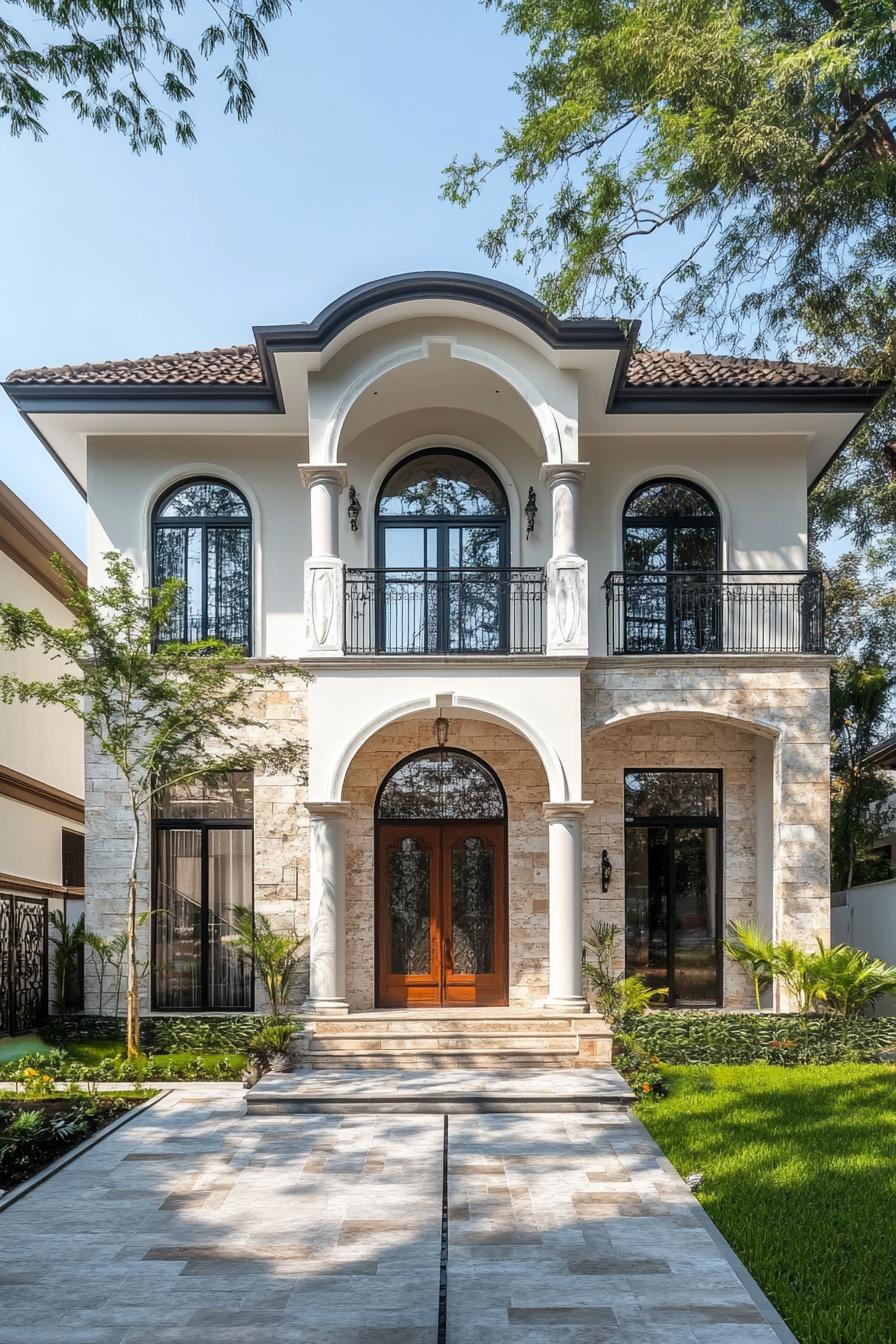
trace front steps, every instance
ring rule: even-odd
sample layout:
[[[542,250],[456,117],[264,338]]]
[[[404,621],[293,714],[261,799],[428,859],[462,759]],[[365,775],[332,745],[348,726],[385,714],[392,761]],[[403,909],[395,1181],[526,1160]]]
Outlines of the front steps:
[[[540,1070],[590,1068],[611,1063],[612,1032],[602,1019],[590,1014],[573,1016],[527,1010],[503,1009],[413,1009],[364,1012],[336,1018],[310,1018],[296,1040],[299,1068],[315,1070],[401,1070],[420,1071],[453,1069]]]
[[[306,1070],[289,1074],[267,1074],[247,1093],[247,1116],[290,1114],[507,1114],[584,1112],[604,1114],[607,1123],[634,1103],[634,1095],[615,1069],[605,1066],[593,1068],[553,1069],[546,1072],[531,1068],[494,1070],[459,1067],[447,1070],[375,1069]]]

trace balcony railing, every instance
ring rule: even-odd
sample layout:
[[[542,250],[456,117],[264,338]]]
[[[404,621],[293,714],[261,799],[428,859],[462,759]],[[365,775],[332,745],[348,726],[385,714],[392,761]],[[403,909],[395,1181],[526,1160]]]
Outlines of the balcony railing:
[[[824,576],[820,571],[798,572],[753,572],[728,571],[709,573],[679,572],[611,572],[606,581],[608,651],[614,654],[774,654],[819,653],[824,652]]]
[[[347,569],[345,575],[345,653],[350,654],[420,655],[432,654],[484,655],[493,654],[536,654],[544,651],[545,631],[545,571],[534,568],[475,569]]]

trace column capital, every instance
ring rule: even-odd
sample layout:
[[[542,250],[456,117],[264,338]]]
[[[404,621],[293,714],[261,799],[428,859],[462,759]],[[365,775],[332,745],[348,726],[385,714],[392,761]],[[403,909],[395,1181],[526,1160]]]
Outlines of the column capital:
[[[593,805],[593,801],[571,801],[567,802],[549,802],[543,803],[543,815],[547,821],[560,821],[558,822],[581,820]]]
[[[306,801],[303,805],[312,819],[331,819],[340,820],[348,817],[352,808],[352,803],[336,800],[331,801]]]
[[[590,462],[565,462],[561,463],[545,462],[540,467],[540,479],[550,486],[562,482],[580,485],[584,482]]]
[[[338,463],[313,463],[303,464],[299,463],[299,470],[304,486],[309,488],[318,483],[328,483],[335,484],[341,492],[348,483],[348,468],[346,464]]]

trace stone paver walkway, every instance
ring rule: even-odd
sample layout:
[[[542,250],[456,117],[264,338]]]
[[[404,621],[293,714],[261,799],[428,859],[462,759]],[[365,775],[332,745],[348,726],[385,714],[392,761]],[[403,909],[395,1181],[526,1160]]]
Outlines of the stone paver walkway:
[[[170,1094],[0,1214],[0,1344],[256,1344],[437,1344],[445,1120],[439,1115],[244,1115],[244,1099],[236,1087]],[[620,1111],[596,1114],[453,1115],[448,1118],[448,1344],[772,1344],[788,1337],[771,1325],[768,1304],[738,1276],[732,1256],[636,1120]]]

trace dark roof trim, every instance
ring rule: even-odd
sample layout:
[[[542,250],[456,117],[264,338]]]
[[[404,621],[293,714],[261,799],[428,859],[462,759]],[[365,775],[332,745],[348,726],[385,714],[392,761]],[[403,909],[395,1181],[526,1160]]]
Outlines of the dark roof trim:
[[[81,410],[98,413],[176,412],[180,413],[277,414],[285,413],[277,379],[275,388],[263,386],[195,385],[160,385],[141,388],[127,385],[94,385],[1,383],[2,387],[23,414],[62,413]]]
[[[896,734],[883,740],[870,749],[863,758],[865,764],[875,766],[882,769],[896,769]]]
[[[609,414],[708,413],[724,409],[737,413],[796,412],[808,409],[829,412],[869,412],[875,405],[889,384],[865,387],[781,386],[739,388],[727,386],[669,388],[665,387],[620,387],[617,383],[617,390],[607,409]]]
[[[361,318],[381,308],[399,303],[431,299],[443,299],[476,304],[499,312],[524,324],[554,349],[619,349],[627,343],[627,332],[620,323],[609,319],[559,319],[527,293],[500,281],[468,273],[432,271],[400,274],[364,284],[348,292],[323,309],[311,323],[253,328],[263,369],[267,379],[266,355],[279,351],[319,351],[332,341],[339,333]]]
[[[0,481],[0,552],[4,553],[63,604],[71,597],[68,586],[63,578],[50,563],[50,556],[57,552],[68,565],[82,585],[87,584],[87,568],[83,561],[8,487]]]

